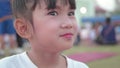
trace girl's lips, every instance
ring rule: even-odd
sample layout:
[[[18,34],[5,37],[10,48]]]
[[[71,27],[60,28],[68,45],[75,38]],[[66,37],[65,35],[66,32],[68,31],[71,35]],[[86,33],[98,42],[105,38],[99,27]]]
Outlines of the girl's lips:
[[[66,33],[61,35],[60,36],[60,37],[64,37],[65,38],[70,39],[74,36],[73,35],[72,33]]]

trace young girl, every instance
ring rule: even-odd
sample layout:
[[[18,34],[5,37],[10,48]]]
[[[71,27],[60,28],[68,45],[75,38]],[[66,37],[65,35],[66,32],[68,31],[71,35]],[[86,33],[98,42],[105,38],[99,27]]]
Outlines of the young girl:
[[[13,9],[16,19],[14,25],[17,32],[20,36],[28,40],[31,46],[31,47],[30,51],[20,54],[5,58],[0,61],[0,67],[3,68],[88,68],[85,64],[71,59],[61,54],[61,52],[68,49],[72,47],[76,36],[77,34],[77,25],[74,14],[75,10],[75,0],[13,0]]]

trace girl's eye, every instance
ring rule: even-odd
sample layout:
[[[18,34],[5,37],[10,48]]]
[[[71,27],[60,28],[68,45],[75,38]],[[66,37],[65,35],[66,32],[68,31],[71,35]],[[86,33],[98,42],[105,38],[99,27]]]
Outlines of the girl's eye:
[[[68,16],[74,16],[75,14],[75,12],[70,12],[69,11]]]
[[[59,14],[55,11],[52,11],[47,14],[50,15],[55,16]]]

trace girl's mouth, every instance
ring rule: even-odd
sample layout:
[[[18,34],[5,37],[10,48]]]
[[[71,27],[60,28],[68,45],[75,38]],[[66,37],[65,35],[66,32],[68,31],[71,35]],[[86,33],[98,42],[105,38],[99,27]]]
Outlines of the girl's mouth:
[[[59,36],[67,39],[72,39],[73,35],[73,33],[66,33]]]

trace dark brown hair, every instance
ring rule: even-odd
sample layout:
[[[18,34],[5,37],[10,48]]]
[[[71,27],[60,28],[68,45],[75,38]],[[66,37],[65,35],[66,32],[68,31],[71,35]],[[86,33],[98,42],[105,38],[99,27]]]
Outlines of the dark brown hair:
[[[108,17],[106,19],[106,24],[110,24],[111,23],[111,19],[112,18]]]
[[[37,4],[38,5],[39,3],[40,7],[42,7],[41,3],[43,2],[41,1],[45,2],[46,6],[47,4],[47,9],[50,10],[51,9],[55,9],[56,7],[56,2],[59,0],[13,0],[12,5],[13,13],[15,17],[16,18],[23,17],[27,19],[32,22],[32,13],[35,9]],[[68,5],[69,4],[70,5],[70,9],[76,9],[75,0],[60,0],[62,5],[65,6],[63,5]]]

